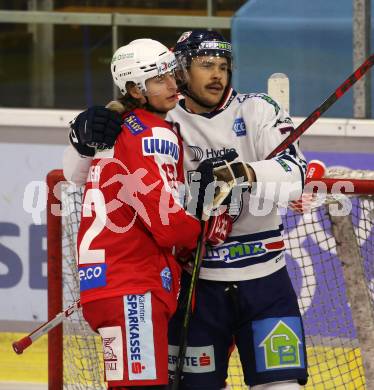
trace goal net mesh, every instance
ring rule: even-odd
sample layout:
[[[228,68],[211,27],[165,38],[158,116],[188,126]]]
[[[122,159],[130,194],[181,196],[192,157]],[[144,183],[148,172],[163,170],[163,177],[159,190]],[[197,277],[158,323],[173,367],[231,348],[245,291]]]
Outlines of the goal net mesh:
[[[341,198],[330,194],[320,199],[314,196],[312,206],[309,199],[307,211],[303,214],[289,210],[283,217],[287,267],[298,296],[306,333],[309,379],[306,389],[365,389],[365,379],[361,349],[350,305],[360,305],[360,302],[351,302],[347,300],[346,282],[342,264],[338,251],[339,237],[334,237],[330,215],[331,207],[341,207]],[[63,375],[64,389],[104,389],[101,340],[89,328],[79,311],[63,323]],[[63,208],[62,226],[63,266],[63,307],[67,307],[75,300],[79,298],[79,282],[76,270],[76,236],[80,217],[82,190],[63,184],[61,197]],[[354,233],[349,237],[350,243],[358,245],[366,290],[370,303],[369,317],[374,315],[374,197],[367,195],[350,197],[352,208],[350,215]],[[235,350],[231,357],[228,380],[231,389],[236,390],[247,389],[244,382],[238,355]],[[329,177],[352,177],[362,179],[373,179],[374,173],[365,171],[330,171]]]

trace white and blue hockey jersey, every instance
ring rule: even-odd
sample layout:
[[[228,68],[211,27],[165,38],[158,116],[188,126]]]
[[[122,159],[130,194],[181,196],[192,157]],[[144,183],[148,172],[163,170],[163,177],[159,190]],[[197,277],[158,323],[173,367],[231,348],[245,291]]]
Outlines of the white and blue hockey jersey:
[[[229,238],[222,246],[208,248],[201,268],[200,277],[207,280],[235,281],[253,279],[268,275],[285,266],[281,218],[274,200],[285,198],[292,201],[300,196],[303,188],[306,163],[296,144],[292,145],[282,153],[269,160],[264,160],[289,134],[294,128],[288,113],[266,94],[241,94],[231,91],[227,99],[220,109],[204,114],[193,114],[186,109],[182,99],[174,110],[169,111],[167,119],[180,125],[180,130],[184,145],[184,166],[187,182],[192,173],[203,159],[220,156],[226,151],[235,150],[239,155],[238,160],[247,162],[256,173],[257,191],[244,192],[240,203],[234,212],[235,221]],[[263,198],[269,198],[267,202],[263,203]]]

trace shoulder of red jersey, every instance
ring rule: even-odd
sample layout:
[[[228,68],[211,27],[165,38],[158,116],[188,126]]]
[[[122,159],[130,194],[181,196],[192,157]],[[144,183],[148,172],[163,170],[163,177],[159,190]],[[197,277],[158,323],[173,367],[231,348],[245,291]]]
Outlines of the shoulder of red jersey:
[[[123,122],[124,131],[121,136],[127,138],[125,142],[126,145],[135,145],[141,142],[141,154],[146,157],[154,157],[158,155],[161,158],[159,162],[166,163],[164,162],[174,163],[179,160],[181,148],[177,131],[174,129],[173,124],[164,120],[151,112],[141,109],[137,109],[124,115],[124,124]],[[140,152],[140,149],[135,148],[133,151]],[[125,136],[130,133],[130,137]]]

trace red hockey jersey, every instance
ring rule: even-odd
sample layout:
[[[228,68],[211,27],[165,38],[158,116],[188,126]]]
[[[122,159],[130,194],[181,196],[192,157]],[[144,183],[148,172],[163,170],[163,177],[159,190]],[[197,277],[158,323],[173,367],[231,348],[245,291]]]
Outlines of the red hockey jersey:
[[[199,221],[185,211],[180,200],[183,196],[183,149],[181,139],[170,124],[146,110],[137,109],[125,115],[121,133],[113,149],[97,152],[90,168],[86,185],[77,242],[78,251],[81,298],[82,303],[104,298],[129,294],[141,294],[151,290],[159,293],[164,301],[174,312],[179,284],[180,268],[172,253],[173,246],[195,248],[200,229]]]

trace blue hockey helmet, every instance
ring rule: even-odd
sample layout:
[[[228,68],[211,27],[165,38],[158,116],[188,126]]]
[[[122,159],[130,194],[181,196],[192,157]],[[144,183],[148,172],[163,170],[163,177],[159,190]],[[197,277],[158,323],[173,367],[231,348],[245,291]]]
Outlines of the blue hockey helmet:
[[[178,40],[173,50],[177,60],[177,65],[176,78],[179,89],[183,94],[189,96],[201,105],[207,106],[194,91],[191,91],[189,87],[189,72],[188,72],[192,59],[200,56],[217,57],[226,58],[228,66],[228,84],[226,87],[222,100],[224,100],[227,93],[230,89],[231,80],[232,54],[231,43],[216,31],[202,30],[191,30],[183,33]]]
[[[230,66],[231,64],[232,56],[231,43],[224,38],[221,34],[215,31],[203,30],[191,30],[183,33],[178,40],[176,45],[174,48],[174,52],[177,58],[178,59],[190,58],[198,56],[213,56],[224,57],[228,59]]]

